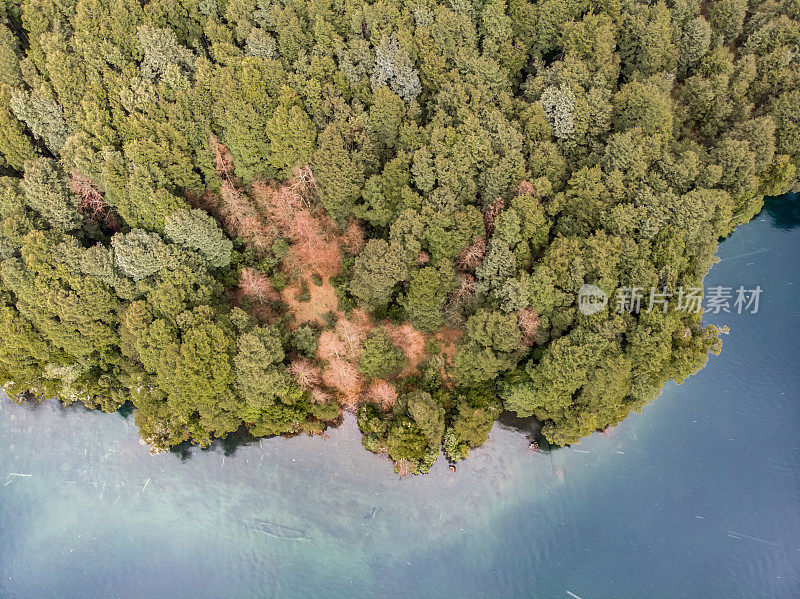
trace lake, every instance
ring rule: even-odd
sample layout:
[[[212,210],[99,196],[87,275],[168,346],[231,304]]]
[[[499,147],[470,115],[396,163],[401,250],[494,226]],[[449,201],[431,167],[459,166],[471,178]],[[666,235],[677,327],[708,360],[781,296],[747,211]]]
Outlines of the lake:
[[[704,285],[762,287],[758,313],[705,315],[706,321],[731,327],[720,355],[682,385],[668,384],[656,402],[605,435],[596,433],[579,445],[545,454],[531,453],[523,434],[496,423],[486,446],[478,449],[452,473],[441,457],[429,475],[397,479],[389,462],[364,450],[353,418],[323,438],[272,439],[241,446],[230,444],[153,456],[140,442],[132,419],[47,402],[36,406],[0,401],[0,597],[535,597],[584,599],[654,597],[800,597],[800,301],[800,224],[797,195],[769,201],[764,212],[721,244],[717,263]]]

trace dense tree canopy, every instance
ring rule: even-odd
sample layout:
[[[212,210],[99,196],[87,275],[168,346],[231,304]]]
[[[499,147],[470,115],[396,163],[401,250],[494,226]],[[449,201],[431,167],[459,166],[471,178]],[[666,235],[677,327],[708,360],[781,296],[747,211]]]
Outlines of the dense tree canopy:
[[[244,427],[253,435],[320,434],[347,410],[355,411],[366,449],[388,455],[399,473],[426,472],[442,450],[455,461],[484,442],[502,410],[539,419],[548,442],[562,446],[616,423],[653,400],[667,380],[683,381],[721,347],[716,327],[704,327],[697,311],[618,309],[616,298],[626,288],[656,289],[675,300],[684,289],[701,287],[720,239],[760,211],[763,197],[797,188],[800,157],[800,12],[797,1],[690,0],[591,3],[572,0],[340,1],[10,0],[0,8],[0,382],[17,398],[54,396],[109,411],[132,403],[142,437],[157,451],[185,441],[204,444]],[[609,304],[589,315],[579,310],[578,293],[586,283],[607,293]]]

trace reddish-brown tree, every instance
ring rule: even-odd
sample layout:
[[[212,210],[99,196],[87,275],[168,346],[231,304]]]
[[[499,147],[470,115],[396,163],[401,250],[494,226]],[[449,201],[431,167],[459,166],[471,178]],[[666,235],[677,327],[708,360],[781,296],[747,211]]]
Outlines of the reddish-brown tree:
[[[402,458],[395,463],[395,469],[399,477],[404,477],[412,474],[414,465],[412,461],[406,458]]]
[[[417,330],[409,323],[405,323],[397,327],[387,326],[392,344],[398,347],[402,350],[404,355],[412,364],[416,362],[425,355],[426,338],[424,334]]]
[[[360,357],[363,350],[363,345],[367,337],[369,330],[362,322],[347,320],[342,318],[337,321],[336,328],[336,333],[343,343],[345,348],[346,359],[356,362]]]
[[[380,379],[372,382],[368,388],[365,395],[367,400],[378,405],[385,411],[391,410],[395,404],[398,396],[398,392],[392,384],[385,380]]]
[[[306,359],[300,359],[293,362],[289,366],[289,372],[295,382],[302,388],[307,390],[311,390],[319,387],[322,379],[320,367],[311,361]]]
[[[342,359],[346,357],[347,349],[345,344],[334,331],[326,330],[320,336],[316,353],[317,357],[323,360],[330,361],[336,359]]]
[[[531,309],[523,309],[518,312],[518,326],[522,335],[522,343],[527,346],[532,346],[535,342],[536,336],[540,322],[540,318],[538,314]]]
[[[271,223],[275,225],[281,234],[287,237],[291,237],[296,212],[304,207],[301,197],[286,184],[278,187],[260,181],[253,183],[252,192],[253,201],[260,211]]]
[[[339,359],[334,359],[327,364],[323,372],[323,382],[326,386],[339,392],[339,400],[342,405],[349,409],[354,409],[357,407],[361,389],[362,382],[361,375],[357,368],[345,360]]]
[[[110,206],[105,201],[102,195],[91,180],[83,176],[76,170],[70,171],[70,186],[72,191],[80,198],[78,207],[78,211],[115,232],[120,230],[119,222]]]
[[[215,168],[215,173],[222,181],[230,181],[234,178],[235,174],[234,164],[232,155],[227,147],[215,136],[212,133],[209,138],[209,143],[213,156]]]
[[[272,287],[268,277],[263,273],[252,268],[246,267],[241,270],[240,277],[239,286],[243,294],[250,298],[260,302],[264,302],[270,300],[275,302],[279,297]]]
[[[194,208],[201,209],[214,215],[219,215],[220,205],[220,200],[219,196],[210,190],[206,189],[202,194],[198,194],[188,189],[184,191],[184,197],[189,204]]]
[[[309,201],[317,189],[317,182],[310,166],[306,165],[305,166],[295,167],[292,172],[293,176],[291,182],[291,186],[293,190],[305,199]]]
[[[505,206],[504,201],[501,197],[497,197],[492,203],[488,205],[484,211],[484,222],[487,238],[491,238],[494,231],[494,224],[497,218],[500,214]]]
[[[243,225],[246,219],[257,219],[258,216],[253,209],[245,195],[239,190],[238,190],[230,181],[224,181],[221,186],[220,193],[220,214],[226,227],[229,231],[241,236]]]
[[[327,392],[322,389],[316,388],[311,390],[311,398],[312,402],[318,404],[322,404],[326,403],[332,399],[332,396]]]
[[[479,238],[462,250],[456,260],[456,265],[458,269],[467,272],[473,272],[483,261],[486,251],[486,238]]]
[[[536,191],[533,185],[527,180],[524,180],[519,183],[517,190],[517,195],[529,195],[536,196]]]
[[[365,245],[365,240],[364,229],[358,221],[352,220],[347,226],[342,240],[344,247],[348,253],[354,256],[358,255],[363,249]]]

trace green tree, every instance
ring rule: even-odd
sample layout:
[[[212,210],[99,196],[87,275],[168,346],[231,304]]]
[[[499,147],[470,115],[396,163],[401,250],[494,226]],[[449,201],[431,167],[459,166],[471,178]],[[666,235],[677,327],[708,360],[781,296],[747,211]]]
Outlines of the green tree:
[[[167,218],[165,224],[165,234],[172,242],[180,244],[201,254],[213,267],[218,268],[226,267],[229,263],[233,244],[225,235],[213,218],[201,210],[182,210],[174,213]]]
[[[516,359],[514,353],[519,348],[521,341],[515,315],[481,310],[467,320],[466,333],[455,357],[453,375],[456,381],[465,386],[472,386],[495,379],[499,373],[514,366]]]
[[[443,405],[427,392],[420,390],[416,390],[406,395],[407,408],[408,414],[414,420],[425,437],[429,446],[435,447],[438,451],[444,433],[445,423],[445,411]]]
[[[314,169],[320,188],[321,200],[327,211],[336,219],[343,219],[352,214],[357,200],[360,196],[364,178],[364,167],[358,156],[351,149],[354,145],[352,137],[347,130],[345,123],[338,121],[329,125],[320,135],[316,152],[313,161]]]
[[[42,140],[49,150],[57,157],[71,131],[65,119],[62,108],[55,100],[38,94],[20,90],[11,93],[10,106],[17,118],[26,124],[28,128],[35,137]]]
[[[410,320],[417,329],[423,332],[435,332],[443,323],[443,311],[448,293],[453,289],[455,281],[455,273],[449,263],[443,263],[440,268],[432,267],[423,268],[411,275],[408,290],[402,301]]]
[[[376,306],[386,304],[392,297],[395,286],[398,282],[406,280],[408,273],[406,262],[402,250],[398,244],[389,244],[381,239],[373,239],[368,242],[363,250],[356,259],[350,283],[350,292],[362,302]]]
[[[366,339],[359,363],[359,369],[369,377],[378,378],[385,378],[399,371],[405,363],[405,358],[401,349],[392,344],[389,335],[385,329],[377,328]]]
[[[287,178],[291,175],[293,167],[305,165],[311,160],[315,147],[316,132],[311,121],[306,113],[298,106],[286,106],[281,104],[277,108],[270,119],[266,124],[266,134],[270,144],[270,163],[275,169],[279,178]]]
[[[283,365],[284,353],[279,335],[271,328],[259,327],[238,337],[236,354],[234,358],[236,391],[246,402],[246,411],[257,411],[266,409],[288,394],[291,383],[287,370]]]
[[[392,460],[397,461],[403,459],[407,459],[415,461],[420,460],[424,457],[428,446],[426,438],[419,426],[414,420],[408,417],[401,417],[392,421],[388,433],[386,444],[388,453]]]
[[[395,38],[382,38],[375,50],[375,63],[371,77],[372,87],[376,88],[387,84],[405,101],[414,100],[421,92],[421,86],[418,74],[407,53],[401,48]]]
[[[472,389],[457,393],[456,410],[451,422],[445,434],[445,451],[449,459],[456,461],[467,457],[470,449],[483,445],[487,440],[495,420],[501,413],[501,403],[497,397],[488,390],[480,389]]]
[[[746,16],[748,3],[743,0],[717,0],[710,4],[709,13],[709,20],[715,32],[719,34],[726,43],[732,43],[741,31]]]
[[[82,222],[82,218],[78,211],[78,199],[68,188],[65,178],[54,161],[46,158],[40,158],[25,163],[25,174],[21,184],[26,203],[44,217],[53,227],[66,231],[73,230],[79,228]]]
[[[170,67],[176,68],[183,72],[188,72],[193,69],[194,56],[190,50],[181,46],[173,30],[166,28],[156,28],[148,26],[140,26],[137,31],[137,35],[143,56],[140,67],[143,76],[152,79],[164,77],[168,74]]]
[[[482,263],[476,270],[476,274],[479,279],[488,290],[500,289],[507,280],[514,277],[516,273],[516,262],[515,257],[508,244],[499,237],[495,237],[489,242],[486,255]]]
[[[158,234],[148,232],[142,229],[134,229],[126,234],[116,234],[112,239],[112,246],[114,250],[115,263],[124,273],[135,281],[143,279],[161,270],[169,267],[172,263],[172,253],[167,245]]]
[[[710,46],[711,42],[711,27],[708,22],[702,16],[698,16],[687,24],[682,34],[679,46],[679,64],[682,74],[685,74],[704,57]]]

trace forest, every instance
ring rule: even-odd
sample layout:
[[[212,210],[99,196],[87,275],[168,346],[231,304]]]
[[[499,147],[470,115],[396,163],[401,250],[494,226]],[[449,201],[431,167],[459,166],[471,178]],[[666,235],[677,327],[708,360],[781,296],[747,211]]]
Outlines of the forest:
[[[550,445],[566,445],[619,422],[654,400],[667,381],[683,382],[721,348],[719,328],[702,325],[700,313],[676,310],[618,311],[613,302],[591,315],[578,310],[578,291],[587,282],[612,297],[619,288],[656,288],[667,294],[702,285],[720,240],[760,211],[763,197],[797,189],[800,163],[800,0],[5,0],[0,12],[0,380],[9,396],[23,402],[52,398],[110,412],[132,405],[142,440],[156,452],[184,443],[205,445],[239,430],[256,437],[323,434],[355,413],[365,449],[386,456],[400,475],[426,473],[441,454],[454,463],[485,442],[494,422],[504,411],[537,418]]]

